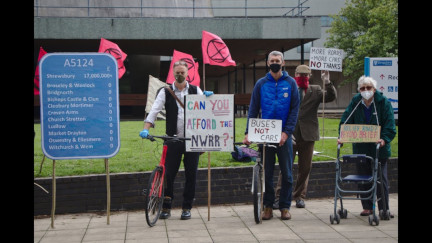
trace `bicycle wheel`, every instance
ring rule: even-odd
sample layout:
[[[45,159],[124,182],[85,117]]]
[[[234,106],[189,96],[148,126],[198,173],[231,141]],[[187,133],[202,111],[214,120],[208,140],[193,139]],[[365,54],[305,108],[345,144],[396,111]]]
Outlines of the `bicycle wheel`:
[[[262,173],[261,168],[258,164],[253,167],[253,196],[254,214],[254,218],[256,223],[259,224],[261,221],[261,202],[262,196],[261,198],[262,193],[262,189],[261,174]]]
[[[150,227],[154,226],[158,219],[161,212],[163,202],[164,194],[164,190],[162,174],[162,167],[158,167],[155,168],[150,176],[145,198],[146,198],[145,203],[145,207],[146,219],[147,223]]]

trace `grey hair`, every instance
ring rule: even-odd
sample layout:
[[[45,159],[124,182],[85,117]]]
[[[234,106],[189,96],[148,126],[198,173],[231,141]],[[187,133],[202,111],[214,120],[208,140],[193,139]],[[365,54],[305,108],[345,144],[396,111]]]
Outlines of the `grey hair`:
[[[181,59],[177,61],[173,64],[173,68],[175,68],[177,66],[181,65],[182,66],[186,66],[184,67],[188,68],[188,64],[182,59]]]
[[[361,87],[365,84],[370,84],[374,87],[375,91],[377,88],[377,84],[376,79],[375,81],[372,77],[368,77],[364,75],[360,77],[358,81],[358,86],[357,90],[360,91],[360,87]]]
[[[273,51],[269,53],[268,58],[269,60],[270,58],[270,56],[281,56],[282,61],[284,61],[284,57],[282,52],[278,51]]]

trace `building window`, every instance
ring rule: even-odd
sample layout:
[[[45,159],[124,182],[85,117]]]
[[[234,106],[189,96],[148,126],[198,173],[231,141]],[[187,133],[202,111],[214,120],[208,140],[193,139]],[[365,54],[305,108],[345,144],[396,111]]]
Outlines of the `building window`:
[[[321,16],[321,27],[331,27],[331,24],[333,20],[333,18],[329,16]]]

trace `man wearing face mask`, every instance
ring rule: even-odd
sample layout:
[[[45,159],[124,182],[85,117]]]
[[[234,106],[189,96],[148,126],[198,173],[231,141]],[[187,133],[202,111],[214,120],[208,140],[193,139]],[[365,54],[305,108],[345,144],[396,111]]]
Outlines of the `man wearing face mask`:
[[[247,125],[250,118],[258,118],[261,110],[261,119],[275,119],[282,120],[282,125],[281,138],[279,142],[274,144],[278,148],[268,147],[264,147],[265,151],[260,154],[265,154],[265,191],[263,200],[264,210],[263,220],[270,220],[273,216],[273,204],[275,199],[275,195],[273,185],[273,174],[275,163],[275,155],[277,154],[282,177],[281,176],[282,184],[280,192],[280,202],[281,220],[287,220],[291,219],[290,209],[292,197],[292,185],[293,181],[292,172],[292,136],[296,124],[299,105],[299,98],[297,86],[294,79],[288,75],[287,71],[282,71],[282,66],[285,65],[283,54],[278,51],[272,51],[268,56],[267,64],[271,71],[266,74],[266,76],[258,80],[253,90],[250,102]],[[246,125],[245,137],[242,143],[247,144],[251,143],[248,139],[248,128]],[[259,149],[262,151],[262,144]]]
[[[378,125],[381,127],[380,132],[380,139],[375,143],[352,143],[353,154],[365,154],[371,157],[375,160],[376,154],[376,144],[379,143],[380,147],[378,156],[378,160],[381,164],[382,175],[383,175],[382,181],[384,189],[385,200],[378,200],[378,207],[380,211],[383,207],[383,202],[387,203],[385,208],[389,209],[388,189],[387,168],[387,161],[391,154],[391,149],[390,142],[394,139],[396,132],[393,108],[389,100],[380,92],[376,90],[377,83],[372,77],[361,76],[358,81],[358,90],[360,93],[354,96],[342,116],[339,127],[339,135],[341,124],[365,124]],[[360,215],[367,216],[373,213],[372,209],[373,204],[372,200],[361,200],[363,210]],[[369,163],[362,163],[362,167],[357,167],[359,174],[370,174],[372,170]],[[362,185],[358,184],[359,190],[365,191],[370,189],[371,185]],[[377,186],[377,195],[381,195],[381,187]],[[370,195],[361,194],[362,199]],[[339,139],[337,144],[342,144]],[[389,214],[393,218],[393,214]]]
[[[304,200],[306,197],[308,182],[312,166],[312,160],[315,142],[320,139],[318,116],[317,117],[319,105],[323,102],[323,95],[325,103],[336,100],[336,89],[330,81],[330,76],[329,71],[321,70],[321,78],[325,84],[325,90],[322,89],[320,85],[310,85],[309,80],[311,76],[311,69],[306,65],[298,65],[295,71],[295,79],[299,88],[300,104],[298,118],[295,130],[293,134],[293,161],[298,151],[298,171],[296,183],[293,193],[293,198],[296,202],[296,208],[304,208],[305,206]],[[276,191],[276,198],[279,198],[281,183],[281,177],[280,174]],[[278,208],[278,200],[276,200],[274,208]]]
[[[143,138],[147,138],[149,134],[149,128],[154,126],[157,115],[165,105],[166,113],[166,134],[170,136],[185,137],[184,128],[184,107],[178,102],[184,100],[184,96],[190,94],[206,95],[208,97],[214,93],[211,91],[202,91],[199,87],[189,84],[186,80],[188,73],[188,64],[181,60],[174,63],[173,68],[173,73],[175,77],[175,81],[170,86],[165,88],[159,92],[147,117],[144,122],[144,128],[139,135]],[[190,212],[195,194],[196,179],[199,157],[199,152],[186,152],[184,141],[179,141],[171,142],[169,141],[165,143],[168,145],[167,151],[165,168],[166,182],[165,195],[162,212],[159,218],[166,219],[171,216],[170,212],[174,193],[173,194],[174,181],[180,166],[182,155],[184,155],[183,162],[185,170],[185,185],[183,193],[183,198],[181,220],[191,219],[191,212]],[[174,95],[180,100],[177,101]],[[173,93],[168,90],[169,88]]]

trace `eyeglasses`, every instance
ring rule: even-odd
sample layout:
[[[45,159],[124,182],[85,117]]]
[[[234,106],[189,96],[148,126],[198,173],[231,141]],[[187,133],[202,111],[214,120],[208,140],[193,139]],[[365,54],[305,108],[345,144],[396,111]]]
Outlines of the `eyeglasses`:
[[[184,61],[178,61],[174,63],[173,67],[175,67],[179,65],[182,65],[188,68],[188,64]]]
[[[187,63],[183,61],[178,61],[174,63],[176,64],[174,65],[181,65],[179,64],[183,65]]]
[[[364,91],[365,89],[369,91],[370,90],[374,87],[371,86],[364,86],[359,88],[360,91]]]

